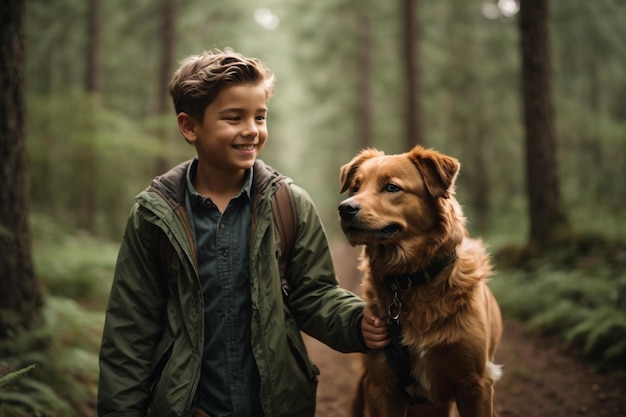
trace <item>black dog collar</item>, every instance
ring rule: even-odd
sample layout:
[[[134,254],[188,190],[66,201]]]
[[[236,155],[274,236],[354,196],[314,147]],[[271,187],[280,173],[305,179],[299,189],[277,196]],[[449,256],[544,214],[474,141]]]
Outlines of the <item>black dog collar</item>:
[[[443,258],[434,260],[425,267],[413,273],[404,275],[392,275],[384,277],[384,282],[390,290],[394,292],[406,290],[413,286],[425,283],[436,277],[445,267],[455,261],[456,257],[456,251],[454,250],[447,256]]]

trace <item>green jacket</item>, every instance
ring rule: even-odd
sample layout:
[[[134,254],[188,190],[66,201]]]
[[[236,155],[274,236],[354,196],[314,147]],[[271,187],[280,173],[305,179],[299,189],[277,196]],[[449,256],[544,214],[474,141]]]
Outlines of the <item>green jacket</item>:
[[[189,417],[194,406],[204,340],[203,303],[191,230],[185,207],[187,161],[152,181],[151,186],[138,195],[129,217],[118,257],[113,284],[108,304],[100,354],[100,375],[98,389],[98,412],[100,417],[109,416]],[[272,169],[258,159],[254,167],[250,248],[250,280],[253,313],[251,330],[253,351],[261,378],[261,400],[266,417],[308,417],[314,415],[318,370],[307,354],[301,335],[301,330],[341,352],[366,352],[360,329],[364,302],[354,294],[337,285],[326,236],[316,210],[308,194],[298,186],[291,184],[297,216],[297,235],[288,267],[288,279],[291,288],[286,308],[281,289],[270,199],[276,188],[268,183]]]

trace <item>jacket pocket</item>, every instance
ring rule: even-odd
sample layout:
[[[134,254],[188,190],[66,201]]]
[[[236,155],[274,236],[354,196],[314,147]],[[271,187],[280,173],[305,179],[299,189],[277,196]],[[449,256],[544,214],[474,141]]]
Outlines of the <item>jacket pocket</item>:
[[[152,397],[157,386],[161,378],[163,371],[167,364],[172,354],[174,344],[174,340],[168,336],[164,336],[160,344],[154,359],[150,379],[150,397]]]

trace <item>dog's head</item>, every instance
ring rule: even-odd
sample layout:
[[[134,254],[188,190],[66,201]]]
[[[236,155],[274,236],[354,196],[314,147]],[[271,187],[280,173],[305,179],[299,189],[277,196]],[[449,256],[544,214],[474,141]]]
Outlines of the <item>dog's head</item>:
[[[352,245],[365,244],[368,248],[381,247],[396,247],[407,257],[421,256],[427,262],[439,249],[452,250],[464,236],[465,221],[460,208],[454,197],[454,188],[460,165],[455,158],[418,146],[406,153],[395,155],[387,155],[375,149],[364,150],[341,168],[340,180],[342,193],[349,189],[350,196],[339,205],[341,228]]]

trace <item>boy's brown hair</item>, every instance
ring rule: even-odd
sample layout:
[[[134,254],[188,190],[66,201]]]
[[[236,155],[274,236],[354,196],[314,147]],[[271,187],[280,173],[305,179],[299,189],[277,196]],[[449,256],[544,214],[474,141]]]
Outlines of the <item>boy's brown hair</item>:
[[[233,85],[262,83],[265,87],[267,99],[270,98],[274,85],[275,79],[274,74],[258,59],[245,57],[238,53],[213,50],[185,58],[174,74],[169,85],[170,94],[177,114],[184,112],[202,123],[205,108],[211,104],[222,90]]]

